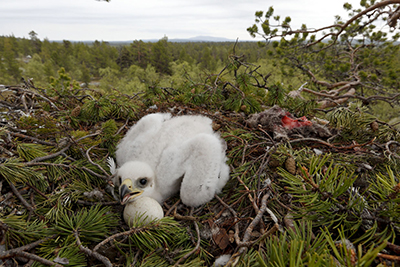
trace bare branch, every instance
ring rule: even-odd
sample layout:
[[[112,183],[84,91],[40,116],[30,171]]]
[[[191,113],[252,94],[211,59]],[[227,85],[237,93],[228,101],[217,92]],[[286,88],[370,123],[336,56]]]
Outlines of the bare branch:
[[[109,259],[93,250],[93,251],[83,246],[80,240],[79,235],[77,231],[74,231],[74,235],[76,240],[77,245],[78,245],[80,250],[84,252],[87,255],[96,258],[96,259],[101,261],[106,267],[111,267],[113,266]]]

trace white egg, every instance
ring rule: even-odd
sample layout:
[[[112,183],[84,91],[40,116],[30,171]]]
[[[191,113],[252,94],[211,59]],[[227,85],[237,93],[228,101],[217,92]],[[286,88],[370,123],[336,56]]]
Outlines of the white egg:
[[[131,227],[136,220],[141,216],[140,221],[144,222],[144,224],[148,224],[151,220],[160,219],[164,217],[164,213],[162,208],[160,204],[154,199],[149,197],[141,197],[132,202],[127,203],[124,209],[123,217],[126,223]]]

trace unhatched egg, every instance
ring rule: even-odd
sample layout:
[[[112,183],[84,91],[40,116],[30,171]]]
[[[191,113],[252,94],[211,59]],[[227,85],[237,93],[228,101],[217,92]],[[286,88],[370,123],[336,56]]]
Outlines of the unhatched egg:
[[[124,210],[123,215],[125,221],[131,228],[133,224],[140,216],[140,221],[146,224],[155,219],[160,219],[164,217],[164,213],[162,208],[158,202],[152,198],[148,197],[142,197],[132,202],[127,203]]]

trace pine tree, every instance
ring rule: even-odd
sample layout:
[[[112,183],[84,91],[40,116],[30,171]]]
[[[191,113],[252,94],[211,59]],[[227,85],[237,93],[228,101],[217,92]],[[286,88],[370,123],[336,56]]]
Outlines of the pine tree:
[[[153,44],[151,54],[151,65],[155,67],[156,71],[162,74],[171,75],[172,73],[171,67],[170,65],[171,61],[171,57],[170,52],[168,48],[169,44],[168,43],[168,38],[164,37],[157,42]]]

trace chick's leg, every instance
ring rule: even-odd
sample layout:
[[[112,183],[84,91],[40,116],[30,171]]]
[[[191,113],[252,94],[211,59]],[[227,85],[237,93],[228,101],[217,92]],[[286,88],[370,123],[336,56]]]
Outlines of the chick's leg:
[[[180,191],[180,195],[183,203],[190,206],[198,206],[204,204],[209,201],[214,197],[215,193],[220,191],[219,184],[219,177],[221,170],[222,153],[221,152],[222,148],[220,140],[216,136],[208,134],[199,134],[187,143],[184,150],[188,156],[183,165],[185,172],[182,182]]]

